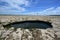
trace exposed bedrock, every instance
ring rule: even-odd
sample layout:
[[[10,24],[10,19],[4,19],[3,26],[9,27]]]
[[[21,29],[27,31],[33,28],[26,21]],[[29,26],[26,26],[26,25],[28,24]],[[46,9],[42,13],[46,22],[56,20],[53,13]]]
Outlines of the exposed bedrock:
[[[0,16],[0,40],[60,40],[60,16]],[[27,21],[28,20],[38,20],[51,23],[51,25],[54,27],[45,29],[40,28],[42,29],[36,28],[31,29],[17,28],[15,31],[15,27],[11,27],[8,29],[3,27],[3,25],[5,25],[16,22]]]

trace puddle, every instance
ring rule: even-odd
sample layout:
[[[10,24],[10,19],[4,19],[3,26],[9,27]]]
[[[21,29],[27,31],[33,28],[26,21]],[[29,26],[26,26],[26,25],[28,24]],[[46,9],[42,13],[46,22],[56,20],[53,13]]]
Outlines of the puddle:
[[[54,27],[51,25],[51,23],[43,21],[35,20],[27,20],[29,21],[24,21],[11,23],[3,26],[5,27],[9,27],[20,28],[24,28],[28,29],[33,28],[38,28],[43,29],[50,28]]]

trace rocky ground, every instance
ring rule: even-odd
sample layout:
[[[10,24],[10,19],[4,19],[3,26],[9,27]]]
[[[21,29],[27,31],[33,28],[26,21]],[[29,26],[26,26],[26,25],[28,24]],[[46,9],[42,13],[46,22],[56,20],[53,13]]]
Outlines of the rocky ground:
[[[0,16],[0,40],[60,40],[60,16],[42,16],[44,17],[40,16],[36,16],[38,17],[34,16],[33,17],[27,16]],[[9,23],[15,22],[24,21],[25,20],[41,20],[51,22],[53,26],[53,28],[43,29],[36,29],[38,28],[34,29],[27,29],[17,28],[15,31],[14,27],[12,27],[8,29],[3,27],[3,25],[5,25]]]

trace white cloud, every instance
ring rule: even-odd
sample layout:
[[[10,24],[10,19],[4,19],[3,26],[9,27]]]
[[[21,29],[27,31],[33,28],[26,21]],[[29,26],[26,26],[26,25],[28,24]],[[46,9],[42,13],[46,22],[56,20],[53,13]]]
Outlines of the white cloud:
[[[55,7],[51,7],[51,8],[46,9],[40,12],[38,12],[39,14],[37,15],[60,15],[60,7],[56,7],[55,9]]]
[[[28,0],[4,0],[7,2],[12,6],[17,5],[15,6],[19,5],[23,5],[22,4],[26,5],[30,3],[29,2]]]
[[[54,12],[55,8],[53,7],[46,9],[40,12],[38,12],[39,14],[40,16],[40,14],[45,15],[56,14]]]
[[[18,5],[23,5],[24,3],[25,7],[26,7],[30,6],[31,0],[30,1],[26,0],[0,0],[1,1],[7,2],[9,5],[10,6],[1,6],[0,9],[0,13],[8,13],[6,14],[11,13],[15,13],[13,14],[17,13],[15,14],[19,13],[27,11],[25,10],[27,9]],[[51,8],[46,9],[42,11],[36,12],[24,13],[24,15],[60,15],[60,7],[56,7],[55,9],[55,7],[51,7]],[[36,1],[37,3],[37,0]],[[13,9],[13,10],[12,11],[12,9]],[[15,10],[16,9],[18,10]]]
[[[10,10],[13,8],[17,9],[17,12],[19,10],[21,12],[27,11],[26,10],[24,7],[18,6],[23,4],[27,7],[29,5],[29,1],[27,0],[0,0],[6,2],[10,5],[8,6],[6,6],[2,7],[4,6],[0,7],[1,10],[5,9],[3,10],[7,11],[7,9]]]
[[[13,10],[9,7],[0,7],[1,11],[0,9],[0,14],[21,14],[21,12],[25,9],[17,10]]]
[[[46,9],[42,11],[36,12],[32,12],[26,14],[30,15],[60,15],[60,7],[56,7],[55,9],[55,7],[51,7],[51,8]]]

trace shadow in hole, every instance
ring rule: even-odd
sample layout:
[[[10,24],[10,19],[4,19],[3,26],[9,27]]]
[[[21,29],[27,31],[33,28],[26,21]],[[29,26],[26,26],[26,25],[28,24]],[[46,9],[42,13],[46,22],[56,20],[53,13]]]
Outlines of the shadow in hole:
[[[3,25],[3,27],[8,28],[12,27],[17,28],[23,28],[27,29],[38,28],[43,29],[50,28],[54,27],[51,25],[51,23],[43,21],[35,20],[27,20],[27,21],[15,22],[5,25]]]

